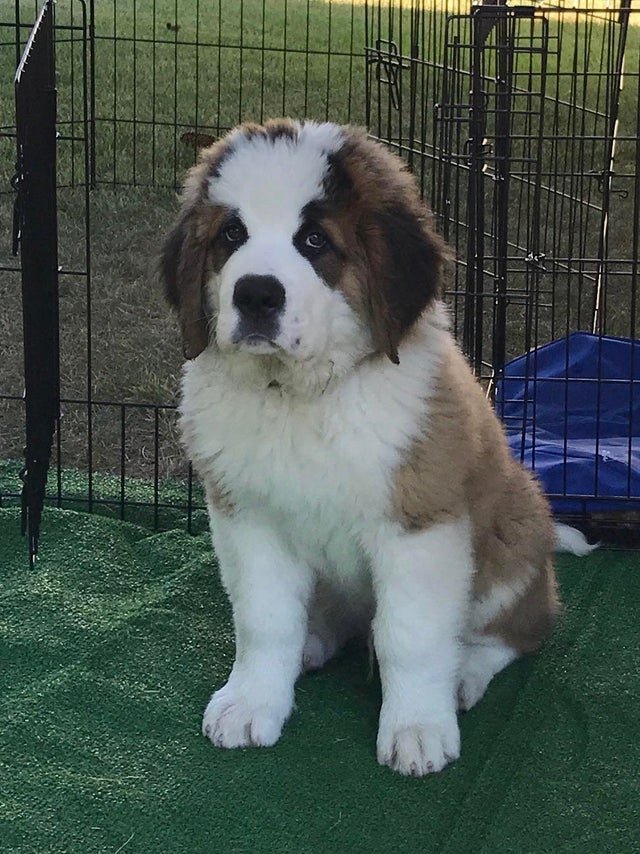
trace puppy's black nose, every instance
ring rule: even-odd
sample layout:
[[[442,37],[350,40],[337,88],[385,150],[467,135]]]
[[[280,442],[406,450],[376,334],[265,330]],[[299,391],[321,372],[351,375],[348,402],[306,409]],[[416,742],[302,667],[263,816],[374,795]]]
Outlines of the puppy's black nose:
[[[285,303],[285,291],[283,286],[275,277],[268,275],[244,275],[236,283],[233,296],[233,303],[243,316],[254,319],[260,319],[274,316],[282,309]]]

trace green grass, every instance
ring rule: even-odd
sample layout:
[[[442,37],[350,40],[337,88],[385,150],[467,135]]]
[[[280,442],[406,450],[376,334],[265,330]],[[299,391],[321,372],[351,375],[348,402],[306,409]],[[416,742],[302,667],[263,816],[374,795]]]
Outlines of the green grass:
[[[540,655],[516,663],[495,679],[482,703],[461,718],[462,758],[444,773],[420,780],[400,778],[375,763],[375,740],[380,691],[377,678],[369,679],[366,653],[352,649],[317,674],[302,677],[297,688],[297,709],[275,749],[218,751],[200,735],[201,714],[211,690],[224,682],[233,658],[233,636],[228,604],[220,587],[207,536],[191,537],[178,531],[160,533],[96,516],[53,510],[48,513],[39,565],[30,572],[15,510],[0,510],[0,563],[3,569],[3,595],[0,601],[0,778],[0,848],[4,854],[116,854],[300,854],[398,852],[429,854],[631,854],[638,851],[638,792],[640,679],[636,641],[640,582],[636,556],[598,552],[586,559],[562,558],[559,571],[566,612],[551,642]]]
[[[87,377],[87,287],[82,276],[61,276],[61,371],[64,397],[85,399],[89,385],[94,399],[156,404],[175,401],[181,356],[176,326],[149,271],[163,234],[177,211],[173,188],[193,160],[194,151],[179,140],[182,132],[205,128],[215,136],[240,120],[283,114],[365,122],[365,6],[319,0],[225,0],[209,3],[181,0],[176,18],[174,0],[139,2],[96,2],[96,116],[98,188],[91,193],[89,213],[92,257],[91,336],[91,376]],[[628,336],[636,327],[628,275],[632,260],[640,26],[630,26],[626,58],[627,75],[620,108],[621,143],[617,147],[615,189],[627,191],[626,199],[615,195],[611,204],[609,256],[623,260],[608,279],[606,332]],[[598,63],[609,32],[598,23],[589,31],[572,12],[562,20],[550,16],[551,71],[546,94],[592,108],[602,96],[597,77],[586,78],[583,73]],[[591,325],[595,263],[578,264],[570,275],[553,268],[540,281],[539,309],[530,322],[539,342]],[[541,247],[551,256],[596,256],[600,214],[579,204],[542,193]],[[588,142],[589,133],[602,131],[602,121],[547,100],[545,111],[546,134],[556,121],[560,133],[572,130],[584,137],[581,143],[549,139],[542,145],[542,162],[570,172],[578,158],[585,169],[602,157],[602,145]],[[23,387],[19,275],[0,276],[0,337],[2,348],[0,391],[20,395]],[[82,132],[82,44],[76,40],[57,45],[60,126],[77,134]],[[84,192],[81,185],[59,190],[60,263],[67,270],[86,270]],[[129,474],[150,477],[155,471],[154,412],[130,409],[126,414],[124,451]],[[92,464],[96,470],[119,472],[121,452],[120,409],[96,406],[93,411],[94,454]],[[87,468],[87,407],[69,403],[62,422],[62,461],[66,467]],[[23,447],[22,405],[18,402],[0,402],[0,457],[19,457]],[[184,463],[172,414],[161,415],[160,477],[184,477]],[[396,39],[403,33],[405,51],[412,20],[407,8],[375,4],[368,44],[391,28]],[[416,123],[431,143],[434,104],[442,90],[442,70],[428,66],[416,108]],[[438,61],[445,18],[441,2],[425,9],[420,41],[425,58]],[[13,31],[8,28],[0,52],[0,109],[12,121]],[[59,147],[60,183],[82,184],[84,146],[61,140]],[[526,315],[517,297],[507,307],[507,358],[520,354],[525,344]],[[517,193],[510,211],[509,238],[527,248],[533,239],[524,226],[532,200]],[[515,56],[518,84],[525,89],[539,70],[539,59],[522,53]],[[0,182],[6,187],[14,168],[13,140],[0,138]],[[524,272],[523,251],[509,270],[509,287],[518,297],[531,285]],[[406,145],[408,75],[405,70],[403,117],[391,110],[391,134]],[[81,23],[80,3],[57,2],[57,23]],[[493,301],[485,303],[485,351],[491,352]],[[454,167],[453,182],[458,181],[462,216],[465,209],[467,173]],[[585,178],[579,192],[600,202],[595,178]],[[0,195],[0,217],[9,224],[12,194]],[[0,0],[0,21],[11,21],[15,4]],[[383,133],[387,122],[387,89],[383,86],[380,112]],[[431,162],[422,177],[427,198],[431,195]],[[460,259],[466,254],[464,230],[454,245]],[[6,238],[0,250],[0,262],[12,263]],[[535,127],[518,118],[513,126],[531,135]],[[451,142],[453,151],[463,151],[465,131]],[[522,142],[514,141],[514,155],[531,154]],[[459,101],[468,98],[468,85],[460,78]],[[569,73],[575,63],[579,71],[574,92]],[[487,205],[496,185],[487,180]],[[372,121],[377,125],[377,88]],[[457,286],[465,284],[461,267]]]

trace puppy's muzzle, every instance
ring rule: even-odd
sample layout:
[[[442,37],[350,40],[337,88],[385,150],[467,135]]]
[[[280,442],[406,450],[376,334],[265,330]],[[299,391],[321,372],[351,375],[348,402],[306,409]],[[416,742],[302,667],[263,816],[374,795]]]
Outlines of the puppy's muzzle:
[[[251,346],[268,344],[273,345],[279,331],[280,317],[285,304],[285,288],[273,275],[244,275],[236,283],[233,295],[233,305],[238,310],[240,318],[234,338],[234,343],[243,343]]]

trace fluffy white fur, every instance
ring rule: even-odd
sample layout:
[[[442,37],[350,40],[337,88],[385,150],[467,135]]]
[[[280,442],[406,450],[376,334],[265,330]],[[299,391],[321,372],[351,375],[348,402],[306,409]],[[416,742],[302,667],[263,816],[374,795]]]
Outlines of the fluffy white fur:
[[[238,656],[227,685],[214,695],[204,715],[203,731],[219,746],[273,744],[292,708],[294,683],[307,657],[306,666],[320,666],[340,642],[335,633],[345,625],[362,626],[371,615],[375,596],[374,640],[381,669],[384,696],[378,743],[378,760],[410,775],[438,770],[459,754],[459,738],[455,712],[456,680],[472,570],[468,521],[439,526],[421,534],[408,534],[387,522],[392,473],[408,446],[424,426],[425,406],[441,360],[452,345],[441,306],[428,312],[418,331],[401,349],[401,369],[387,361],[366,362],[339,383],[329,383],[322,395],[294,397],[268,385],[263,366],[256,363],[252,382],[237,383],[237,355],[208,350],[185,367],[182,418],[190,448],[206,481],[207,461],[212,461],[217,485],[233,484],[234,514],[229,518],[210,504],[211,530],[224,584],[233,605]],[[308,626],[314,586],[319,578],[341,604],[341,626]]]
[[[459,756],[460,744],[455,699],[462,649],[458,639],[464,630],[473,568],[470,522],[467,518],[455,522],[441,523],[419,533],[407,533],[388,525],[380,525],[369,546],[376,605],[373,632],[382,685],[383,697],[377,743],[378,761],[405,774],[420,775],[439,770]]]

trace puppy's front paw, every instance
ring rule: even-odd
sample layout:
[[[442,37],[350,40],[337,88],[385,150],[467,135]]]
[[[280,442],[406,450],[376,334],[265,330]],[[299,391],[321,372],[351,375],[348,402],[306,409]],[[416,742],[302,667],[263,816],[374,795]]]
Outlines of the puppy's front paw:
[[[393,727],[381,723],[377,743],[377,757],[380,764],[385,765],[406,776],[422,776],[442,770],[447,764],[457,759],[460,754],[460,736],[456,718],[454,714],[445,720]]]
[[[290,712],[290,706],[280,706],[252,698],[243,692],[237,692],[227,685],[213,695],[207,706],[203,716],[202,731],[217,747],[232,748],[254,746],[271,746],[278,741],[284,723]]]

